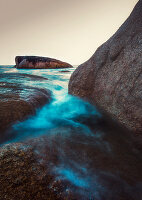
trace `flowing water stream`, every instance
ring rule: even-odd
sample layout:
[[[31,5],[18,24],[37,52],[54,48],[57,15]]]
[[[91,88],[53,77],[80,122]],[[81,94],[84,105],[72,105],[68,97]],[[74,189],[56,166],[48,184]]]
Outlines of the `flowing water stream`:
[[[5,67],[1,65],[0,72],[13,73],[23,73],[41,76],[49,79],[39,82],[34,81],[28,82],[28,85],[50,89],[53,94],[53,98],[52,102],[37,110],[36,115],[31,117],[24,121],[14,125],[12,131],[15,135],[15,137],[5,143],[22,142],[30,139],[46,137],[48,138],[50,149],[52,151],[56,149],[56,153],[58,158],[58,162],[52,166],[52,172],[55,176],[57,180],[67,181],[69,183],[66,188],[65,192],[71,191],[78,196],[78,199],[83,200],[89,199],[96,200],[142,200],[142,161],[141,150],[137,149],[135,145],[131,134],[123,130],[115,125],[110,123],[109,125],[103,121],[103,116],[98,112],[96,108],[80,99],[72,96],[68,94],[68,82],[71,74],[75,69],[76,67],[65,70],[66,69],[59,69],[23,70],[18,70],[9,66]],[[12,80],[6,80],[10,82]]]

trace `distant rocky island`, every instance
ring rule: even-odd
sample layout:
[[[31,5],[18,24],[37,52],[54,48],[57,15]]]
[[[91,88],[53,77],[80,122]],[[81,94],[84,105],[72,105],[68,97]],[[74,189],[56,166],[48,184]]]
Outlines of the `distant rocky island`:
[[[19,69],[52,69],[65,68],[69,68],[73,67],[73,66],[65,62],[59,61],[59,60],[47,57],[33,56],[16,56],[15,61],[16,65],[14,66]]]

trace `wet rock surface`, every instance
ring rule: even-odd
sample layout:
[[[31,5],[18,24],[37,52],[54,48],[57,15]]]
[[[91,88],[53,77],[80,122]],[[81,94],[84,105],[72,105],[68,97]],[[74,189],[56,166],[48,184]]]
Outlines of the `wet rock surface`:
[[[51,69],[66,68],[70,68],[73,67],[69,64],[65,62],[60,61],[55,59],[46,57],[32,56],[17,56],[15,59],[15,63],[16,63],[15,67],[19,69]]]
[[[34,114],[37,108],[40,107],[46,103],[51,99],[51,95],[50,91],[41,88],[35,87],[30,86],[32,85],[28,85],[28,82],[35,81],[40,81],[44,80],[45,82],[45,78],[39,76],[22,74],[14,73],[1,73],[0,76],[0,128],[1,138],[2,140],[2,135],[11,125],[17,121],[21,121],[23,120],[30,115]]]
[[[135,146],[125,131],[123,135],[118,134],[121,129],[116,131],[115,135],[112,127],[106,127],[107,131],[106,136],[103,129],[99,129],[99,133],[94,128],[94,135],[91,136],[84,133],[78,128],[73,128],[66,126],[62,126],[48,131],[46,136],[41,137],[28,140],[23,143],[11,143],[0,148],[0,198],[6,200],[16,200],[20,199],[27,200],[47,199],[58,200],[104,200],[142,200],[142,174],[141,170],[142,164],[141,154]],[[125,141],[123,137],[127,139]]]
[[[52,179],[52,176],[48,175],[47,177],[47,169],[42,164],[38,163],[38,162],[35,157],[33,148],[30,146],[24,144],[18,143],[10,145],[8,145],[4,146],[0,151],[0,199],[7,200],[19,200],[17,199],[24,200],[35,200],[39,199],[44,200],[51,200],[56,199],[56,195],[54,194],[52,190],[48,190],[48,188],[49,184]]]
[[[71,72],[68,70],[63,70],[58,72],[65,73]]]
[[[123,25],[119,29],[108,41],[98,48],[94,55],[86,62],[79,66],[74,72],[71,77],[69,84],[69,93],[86,99],[94,104],[98,106],[103,113],[114,119],[123,126],[136,133],[142,134],[142,63],[142,41],[142,0],[140,0],[129,17]]]
[[[24,143],[16,143],[5,145],[0,149],[0,199],[9,200],[19,200],[17,199],[26,200],[38,200],[36,199],[45,200],[69,200],[80,199],[79,196],[74,194],[73,191],[68,191],[68,187],[69,185],[68,181],[57,178],[56,180],[56,176],[52,170],[56,165],[59,161],[57,145],[51,152],[51,146],[48,144],[52,141],[45,137],[41,138],[33,139],[28,141]],[[54,141],[54,142],[56,146],[56,141]]]

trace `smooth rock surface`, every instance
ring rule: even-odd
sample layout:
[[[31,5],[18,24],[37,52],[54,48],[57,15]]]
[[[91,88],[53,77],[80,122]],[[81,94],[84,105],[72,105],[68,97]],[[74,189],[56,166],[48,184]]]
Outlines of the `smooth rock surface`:
[[[102,112],[106,114],[123,126],[132,131],[136,133],[142,134],[142,0],[140,0],[127,20],[111,38],[101,46],[97,50],[93,56],[87,61],[78,67],[72,75],[69,84],[69,93],[86,99],[99,107]]]
[[[16,56],[15,61],[16,65],[15,67],[19,69],[48,69],[65,68],[70,68],[73,67],[69,64],[65,62],[60,61],[55,59],[46,57],[32,56]]]

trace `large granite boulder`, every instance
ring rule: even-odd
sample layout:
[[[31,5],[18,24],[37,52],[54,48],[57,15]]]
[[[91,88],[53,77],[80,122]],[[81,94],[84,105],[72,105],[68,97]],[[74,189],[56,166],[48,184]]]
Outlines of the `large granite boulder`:
[[[73,67],[69,64],[65,62],[60,61],[55,59],[46,57],[32,56],[16,56],[15,61],[16,64],[15,67],[21,69],[48,69],[65,68],[70,68]]]
[[[28,116],[35,113],[36,109],[41,106],[48,102],[51,98],[51,94],[49,90],[46,90],[42,88],[34,87],[28,85],[28,81],[29,81],[31,85],[31,81],[40,81],[44,80],[45,82],[45,78],[43,77],[33,75],[13,73],[1,73],[0,76],[0,128],[0,132],[1,136],[0,141],[3,139],[2,137],[5,132],[12,125],[17,121],[21,121],[25,119]],[[21,82],[26,82],[26,84],[22,84]]]
[[[99,107],[102,112],[114,119],[122,125],[126,127],[130,130],[136,133],[142,133],[142,0],[140,0],[135,7],[133,11],[126,21],[119,29],[109,40],[99,47],[93,56],[87,61],[79,66],[72,75],[69,84],[69,93],[75,95],[79,96],[88,100]]]

